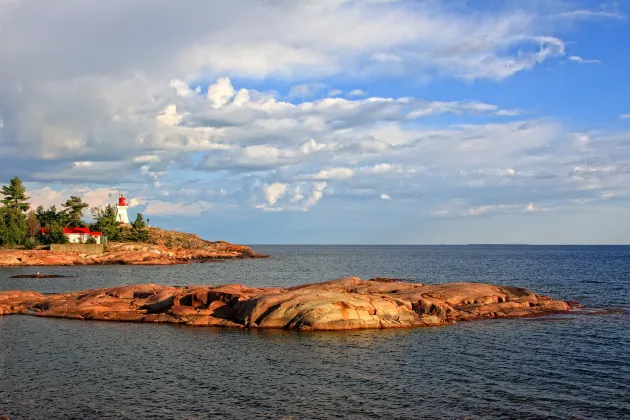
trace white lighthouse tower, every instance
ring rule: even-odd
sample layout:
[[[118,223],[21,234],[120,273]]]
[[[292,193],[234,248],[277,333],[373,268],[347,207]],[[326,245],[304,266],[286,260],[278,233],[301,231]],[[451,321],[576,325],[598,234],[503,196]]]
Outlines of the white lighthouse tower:
[[[116,217],[118,222],[123,225],[126,225],[130,223],[128,217],[127,211],[128,207],[126,199],[120,192],[119,194],[119,198],[117,206],[116,204],[117,213]]]

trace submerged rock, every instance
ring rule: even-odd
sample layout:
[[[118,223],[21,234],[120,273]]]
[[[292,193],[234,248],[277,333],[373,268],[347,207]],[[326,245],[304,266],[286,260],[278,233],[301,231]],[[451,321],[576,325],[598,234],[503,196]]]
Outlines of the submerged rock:
[[[34,274],[26,274],[10,276],[10,278],[69,278],[73,276],[69,276],[50,274],[43,274],[38,273]]]
[[[530,317],[570,311],[570,304],[520,288],[476,283],[451,283],[439,285],[427,285],[378,279],[364,281],[354,277],[288,288],[255,288],[237,285],[176,287],[147,284],[92,290],[62,294],[44,295],[34,292],[0,291],[0,315],[19,314],[92,320],[173,323],[195,326],[218,326],[248,328],[280,328],[300,330],[339,330],[418,327],[442,325],[461,321],[490,318]]]

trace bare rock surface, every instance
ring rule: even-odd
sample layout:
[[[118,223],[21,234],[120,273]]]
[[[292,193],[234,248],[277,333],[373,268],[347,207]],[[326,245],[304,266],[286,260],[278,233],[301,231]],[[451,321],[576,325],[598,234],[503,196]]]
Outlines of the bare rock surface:
[[[172,323],[196,326],[214,326],[248,328],[279,328],[301,330],[340,330],[419,327],[449,324],[457,321],[496,318],[527,317],[566,312],[577,305],[543,296],[521,288],[475,283],[452,283],[437,285],[426,285],[393,281],[369,280],[350,277],[341,279],[289,288],[255,288],[238,285],[173,287],[145,284],[92,290],[62,294],[47,295],[26,291],[0,291],[0,315],[19,314],[92,320]]]
[[[45,250],[0,250],[0,266],[62,266],[85,265],[168,265],[222,260],[229,259],[258,258],[262,257],[246,246],[231,244],[227,242],[220,241],[218,242],[207,242],[203,247],[191,248],[178,247],[170,248],[162,244],[132,243],[110,243],[107,252],[99,254],[86,254],[75,252],[57,252]]]

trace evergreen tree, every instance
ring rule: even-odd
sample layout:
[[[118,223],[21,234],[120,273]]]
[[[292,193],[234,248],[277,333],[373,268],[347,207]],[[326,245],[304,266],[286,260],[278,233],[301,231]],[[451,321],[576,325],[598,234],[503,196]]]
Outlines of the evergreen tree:
[[[64,244],[69,242],[67,237],[64,233],[63,226],[58,222],[53,220],[49,222],[45,227],[46,234],[40,236],[40,242],[47,244]]]
[[[28,203],[29,197],[26,196],[26,190],[19,177],[14,177],[8,186],[3,186],[0,193],[5,196],[2,202],[7,207],[24,212],[28,210],[31,205]]]
[[[115,207],[108,205],[101,208],[96,207],[91,209],[92,216],[95,221],[90,228],[93,230],[102,232],[104,236],[106,236],[109,241],[114,241],[120,238],[121,232],[120,224],[117,220]]]
[[[26,217],[22,211],[17,208],[8,207],[7,205],[0,208],[0,215],[3,220],[0,242],[3,246],[11,246],[22,245],[26,238],[27,227],[26,222]]]
[[[37,207],[35,214],[38,221],[43,228],[54,222],[55,223],[63,227],[69,227],[69,215],[65,211],[57,211],[55,204],[51,206],[45,210],[41,205]]]
[[[132,225],[132,239],[137,242],[148,242],[149,236],[143,216],[141,213],[138,213],[136,218]]]
[[[132,224],[133,228],[137,230],[141,230],[146,228],[146,223],[145,223],[143,215],[141,213],[137,213],[137,216],[135,220]]]
[[[82,219],[84,210],[90,206],[86,203],[84,203],[80,197],[72,196],[62,205],[66,208],[63,211],[66,217],[66,227],[85,227],[86,225]]]

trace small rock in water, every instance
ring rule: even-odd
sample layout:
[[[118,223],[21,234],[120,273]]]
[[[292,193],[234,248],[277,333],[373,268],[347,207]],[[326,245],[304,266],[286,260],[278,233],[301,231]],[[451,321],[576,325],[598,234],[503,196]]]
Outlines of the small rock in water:
[[[52,274],[42,274],[39,273],[35,274],[24,274],[11,276],[10,278],[68,278],[73,276],[68,276]],[[2,420],[1,417],[0,420]]]

